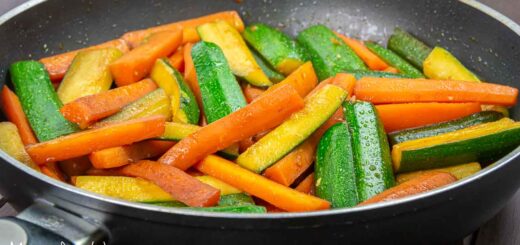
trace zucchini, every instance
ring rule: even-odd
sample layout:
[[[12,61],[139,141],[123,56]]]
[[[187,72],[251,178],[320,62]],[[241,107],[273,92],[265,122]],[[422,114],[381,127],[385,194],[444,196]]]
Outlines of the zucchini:
[[[431,48],[421,41],[407,32],[399,28],[395,28],[393,33],[388,40],[387,47],[408,61],[417,68],[422,69],[424,60],[429,56],[433,49]]]
[[[298,43],[306,50],[320,80],[321,81],[333,76],[341,72],[347,72],[357,70],[368,70],[364,63],[349,46],[344,43],[336,34],[324,25],[315,25],[304,30],[298,34],[297,39]]]
[[[267,212],[265,207],[261,206],[251,205],[245,205],[243,206],[224,206],[220,207],[220,206],[215,207],[195,208],[188,208],[190,209],[199,211],[212,212],[216,212],[237,213],[265,213]]]
[[[392,151],[392,156],[395,172],[399,173],[444,167],[475,161],[481,162],[487,162],[496,160],[517,147],[520,143],[520,123],[516,123],[508,118],[504,118],[497,121],[479,125],[440,135],[409,141],[394,145]]]
[[[445,80],[475,81],[480,81],[478,77],[470,71],[454,56],[450,52],[445,49],[441,47],[435,47],[433,50],[425,60],[423,64],[423,70],[425,75],[430,79]]]
[[[364,77],[368,77],[385,78],[413,78],[405,74],[399,73],[400,74],[387,72],[379,71],[352,71],[348,73],[352,74],[357,80],[358,80]]]
[[[295,113],[284,122],[259,140],[239,156],[236,161],[239,165],[254,172],[259,173],[283,157],[307,138],[331,116],[333,115],[347,96],[345,90],[333,85],[327,85],[306,98],[305,105],[303,109]]]
[[[65,119],[59,110],[63,105],[55,91],[52,85],[47,72],[42,64],[36,61],[23,61],[12,64],[10,68],[11,80],[14,85],[15,91],[19,98],[24,112],[35,134],[40,142],[51,140],[61,136],[75,132],[79,130],[77,125]]]
[[[245,193],[235,193],[237,194],[233,194],[221,195],[220,199],[218,203],[218,206],[238,206],[255,205],[255,203],[251,196]]]
[[[392,170],[390,151],[385,132],[374,105],[368,102],[356,101],[358,102],[346,102],[343,104],[346,121],[351,134],[354,157],[354,165],[356,173],[356,183],[358,190],[359,202],[364,201],[394,185],[394,176]]]
[[[37,164],[34,163],[31,158],[26,151],[23,143],[18,131],[17,126],[10,122],[0,122],[0,135],[3,135],[0,139],[0,149],[9,155],[13,158],[30,167],[36,170],[40,170]]]
[[[102,49],[99,49],[80,51],[74,58],[68,70],[58,88],[57,93],[62,103],[69,103],[81,97],[99,93],[110,89],[112,82],[112,77],[109,68],[110,63],[122,56],[123,53],[118,49],[114,48],[106,48]]]
[[[284,33],[268,25],[260,23],[256,23],[249,26],[244,30],[243,37],[250,45],[266,59],[267,62],[279,72],[285,75],[289,75],[306,61],[303,49],[297,43]]]
[[[257,52],[253,50],[251,51],[255,60],[269,79],[271,82],[276,83],[277,83],[285,79],[285,77],[281,74],[276,71],[272,68],[270,66],[260,55],[256,53]]]
[[[233,74],[244,79],[253,85],[261,87],[268,87],[272,85],[272,83],[259,66],[253,56],[239,32],[231,25],[224,21],[215,22],[204,24],[197,27],[197,30],[202,40],[206,42],[210,42],[216,44],[222,51]]]
[[[242,193],[242,191],[222,181],[211,176],[205,175],[203,176],[198,176],[194,178],[196,178],[200,181],[215,188],[220,190],[220,193],[223,197],[223,195],[227,195],[238,194]]]
[[[413,78],[425,78],[421,71],[416,68],[391,50],[385,48],[376,43],[372,42],[365,42],[365,45],[373,52],[390,65],[398,69],[400,72]]]
[[[157,83],[159,87],[163,89],[170,98],[173,118],[174,121],[193,124],[198,124],[200,115],[200,112],[194,94],[185,82],[181,74],[174,68],[170,64],[167,59],[161,58],[156,61],[150,75],[153,80]]]
[[[322,137],[318,145],[317,149],[315,165],[316,192],[317,196],[330,202],[333,208],[352,207],[358,204],[358,198],[356,182],[356,176],[354,166],[354,161],[351,136],[346,124],[342,123],[338,123],[329,128]]]
[[[407,141],[428,137],[438,135],[445,133],[451,132],[476,125],[484,123],[496,121],[504,117],[503,114],[495,111],[483,111],[462,118],[440,123],[429,125],[422,127],[407,129],[390,133],[388,135],[389,140],[392,145],[401,143]]]
[[[462,164],[448,167],[422,171],[418,171],[398,174],[396,177],[397,185],[407,181],[419,176],[425,173],[436,171],[447,172],[453,175],[459,180],[467,177],[476,173],[481,170],[481,165],[477,162],[471,162],[473,163]]]
[[[229,67],[223,52],[217,45],[207,42],[198,42],[192,49],[192,56],[200,88],[204,112],[208,123],[211,123],[243,107],[247,104],[240,87]]]

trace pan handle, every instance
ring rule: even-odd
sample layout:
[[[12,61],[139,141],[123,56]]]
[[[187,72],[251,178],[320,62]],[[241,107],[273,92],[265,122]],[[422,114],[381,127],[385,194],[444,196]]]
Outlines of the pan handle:
[[[33,242],[40,244],[57,244],[61,245],[70,244],[86,244],[90,245],[99,244],[103,245],[108,244],[108,233],[98,225],[92,223],[78,216],[44,203],[36,203],[24,210],[15,217],[0,218],[0,244],[34,244]]]

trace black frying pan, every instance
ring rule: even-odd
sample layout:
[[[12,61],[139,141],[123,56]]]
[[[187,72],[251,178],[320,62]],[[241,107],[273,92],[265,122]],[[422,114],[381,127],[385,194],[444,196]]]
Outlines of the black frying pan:
[[[63,237],[73,241],[107,239],[115,243],[177,243],[214,242],[281,243],[291,244],[312,243],[349,243],[434,244],[456,241],[473,231],[497,212],[516,191],[519,186],[520,150],[516,150],[501,160],[472,177],[442,189],[398,201],[351,209],[339,209],[321,212],[250,215],[204,213],[125,202],[82,191],[74,187],[57,182],[18,163],[0,151],[0,192],[19,210],[24,210],[19,216],[19,220],[27,220],[55,231]],[[246,0],[240,4],[231,0],[221,1],[185,0],[174,1],[146,0],[125,1],[105,0],[75,1],[66,0],[32,1],[0,17],[0,82],[5,80],[7,67],[12,62],[23,59],[33,59],[102,42],[119,36],[127,31],[230,9],[238,10],[247,23],[258,21],[282,27],[284,31],[293,35],[310,24],[322,23],[351,36],[383,41],[396,25],[413,33],[430,45],[439,44],[447,48],[484,79],[517,87],[520,76],[520,27],[502,15],[474,1],[402,0],[387,1],[367,0],[296,1]],[[28,222],[18,221],[24,227],[33,227],[31,237],[44,234],[50,239],[57,238],[41,233]],[[12,234],[18,233],[5,219],[0,221],[0,229],[13,229]],[[513,118],[520,119],[519,106],[511,110]]]

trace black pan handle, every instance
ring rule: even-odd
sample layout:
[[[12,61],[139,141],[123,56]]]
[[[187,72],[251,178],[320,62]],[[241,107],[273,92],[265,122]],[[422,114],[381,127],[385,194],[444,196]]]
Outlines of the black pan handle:
[[[21,212],[15,217],[0,218],[0,244],[56,244],[60,245],[79,244],[86,244],[90,245],[99,244],[103,245],[108,244],[108,233],[98,225],[84,219],[68,212],[44,203],[36,203]]]

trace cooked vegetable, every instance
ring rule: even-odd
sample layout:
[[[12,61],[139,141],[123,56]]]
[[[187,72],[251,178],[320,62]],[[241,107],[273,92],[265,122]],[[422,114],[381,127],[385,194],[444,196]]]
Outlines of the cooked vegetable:
[[[110,70],[114,78],[117,85],[120,86],[128,85],[136,82],[142,79],[149,74],[156,60],[159,58],[167,56],[174,52],[178,48],[182,41],[182,32],[178,31],[166,31],[162,32],[159,32],[152,35],[148,38],[146,42],[136,47],[115,61],[110,64]]]
[[[392,51],[383,47],[376,43],[372,42],[366,42],[365,45],[373,52],[384,60],[388,64],[398,69],[402,73],[413,78],[425,78],[421,71],[416,68],[398,55]]]
[[[16,94],[11,91],[6,85],[4,85],[2,91],[0,98],[1,100],[1,106],[3,111],[5,115],[9,121],[16,125],[17,128],[22,141],[24,145],[33,144],[38,142],[26,117],[21,104]]]
[[[376,109],[371,103],[358,101],[359,102],[346,102],[343,104],[346,121],[352,137],[352,147],[354,155],[354,167],[356,171],[356,183],[358,190],[359,201],[364,201],[393,186],[394,182],[390,152],[385,132],[382,124],[378,117]]]
[[[269,180],[264,177],[260,176],[240,167],[232,162],[210,155],[203,160],[196,167],[199,171],[212,176],[243,190],[268,202],[278,207],[288,211],[307,211],[327,209],[331,206],[327,201],[308,195],[299,192]]]
[[[364,62],[371,70],[381,71],[386,69],[390,66],[388,64],[376,55],[365,46],[361,41],[350,38],[338,33],[335,34],[346,43]]]
[[[16,125],[10,122],[0,122],[0,135],[3,135],[0,139],[0,149],[15,159],[28,166],[34,169],[39,171],[40,169],[32,160],[25,150],[24,145],[20,136],[17,129]]]
[[[16,94],[18,95],[23,109],[32,128],[39,141],[44,141],[51,140],[55,138],[75,132],[78,128],[72,123],[66,120],[59,111],[62,104],[57,95],[42,64],[35,61],[21,61],[11,65],[10,69],[11,79],[14,85]]]
[[[356,173],[355,173],[351,134],[346,124],[342,123],[338,123],[327,130],[321,139],[317,148],[315,168],[315,179],[316,193],[318,197],[328,200],[333,208],[350,207],[354,206],[358,204],[358,196],[356,182]]]
[[[283,86],[267,95],[263,96],[241,109],[221,119],[202,128],[179,142],[160,158],[159,162],[172,165],[180,169],[185,170],[206,156],[231,145],[234,143],[252,136],[258,133],[274,127],[282,122],[294,112],[303,108],[304,102],[295,89],[288,85]]]
[[[216,21],[218,22],[204,24],[198,27],[197,30],[202,40],[206,42],[210,42],[216,44],[222,51],[233,74],[244,79],[253,85],[261,87],[267,87],[272,85],[272,83],[256,62],[251,52],[242,38],[240,34],[235,28],[225,21]],[[197,62],[194,63],[197,67]],[[198,77],[201,79],[202,75]]]
[[[43,165],[40,165],[41,172],[49,177],[54,179],[60,181],[64,182],[65,180],[64,174],[62,172],[59,168],[58,164],[55,162],[51,162]]]
[[[408,141],[442,134],[481,124],[484,123],[496,121],[504,117],[502,113],[497,112],[493,111],[484,111],[482,112],[475,113],[468,116],[448,121],[435,124],[431,124],[426,126],[402,130],[391,133],[388,134],[389,140],[392,145]]]
[[[279,73],[275,70],[263,59],[256,51],[252,50],[251,51],[251,52],[255,60],[260,67],[264,73],[269,79],[272,83],[277,83],[285,79],[284,75],[283,75]]]
[[[184,46],[180,46],[169,58],[169,64],[177,70],[181,72],[185,71],[184,70]]]
[[[110,63],[123,55],[121,51],[115,48],[104,48],[102,49],[88,50],[78,52],[71,64],[65,76],[57,89],[58,96],[63,103],[68,103],[82,97],[106,91],[111,88],[112,78],[109,68]]]
[[[382,71],[353,71],[348,73],[354,75],[356,79],[360,79],[364,77],[386,78],[412,78],[412,77],[405,74],[397,73],[393,73]]]
[[[219,203],[222,206],[220,203],[222,202],[225,196],[223,195],[245,195],[241,190],[218,179],[208,175],[203,175],[205,176],[200,176],[194,177],[197,179],[203,183],[204,183],[220,190],[221,197]],[[242,202],[238,203],[237,199],[229,200],[229,198],[225,200],[225,202],[229,202],[233,201],[235,203],[231,204],[228,203],[229,206],[234,205],[243,205],[244,203]]]
[[[152,117],[116,123],[95,129],[88,130],[60,137],[46,142],[30,145],[25,148],[35,163],[42,164],[57,161],[65,160],[85,155],[95,151],[117,146],[125,145],[162,135],[164,131],[164,125],[165,119],[161,116],[156,116]]]
[[[270,93],[270,92],[275,90],[280,87],[288,84],[297,90],[301,97],[305,97],[308,93],[314,89],[318,82],[318,79],[316,75],[315,71],[311,62],[306,62],[298,68],[292,73],[288,76],[282,81],[275,85],[270,87],[264,94]]]
[[[470,71],[454,56],[448,51],[440,47],[435,47],[427,57],[425,57],[423,70],[426,76],[431,79],[446,80],[474,81],[480,81],[477,76]]]
[[[303,181],[301,181],[295,189],[296,190],[303,193],[311,195],[314,195],[315,193],[315,186],[314,173],[310,173]]]
[[[238,206],[255,205],[255,203],[251,196],[247,194],[243,193],[233,193],[235,194],[222,195],[219,201],[218,206]],[[219,180],[217,179],[207,175],[206,177],[210,177],[216,180]],[[223,183],[225,182],[220,181]]]
[[[433,172],[429,173],[425,173],[418,177],[389,189],[359,204],[361,206],[380,202],[384,202],[398,199],[403,198],[439,188],[452,183],[457,180],[454,176],[448,173],[444,172]]]
[[[423,67],[423,63],[433,50],[424,43],[405,31],[399,28],[395,28],[394,31],[388,40],[388,48],[396,53],[408,61],[416,67],[422,69]]]
[[[88,170],[92,168],[92,164],[87,156],[81,156],[83,157],[79,157],[67,160],[61,161],[58,164],[59,166],[59,170],[60,168],[64,174],[70,177],[84,175]]]
[[[297,39],[309,55],[320,81],[333,76],[340,72],[346,72],[356,70],[367,70],[367,69],[362,60],[357,56],[353,50],[349,47],[333,32],[328,28],[322,25],[316,25],[308,28],[299,33]]]
[[[115,48],[119,50],[123,53],[129,52],[129,47],[125,40],[121,39],[116,39],[101,44],[89,47],[68,52],[56,55],[50,57],[46,57],[39,60],[45,67],[49,75],[51,80],[57,82],[61,80],[65,75],[71,64],[76,55],[81,51],[100,49],[107,48]]]
[[[259,88],[253,86],[249,84],[243,84],[242,87],[242,91],[247,102],[247,103],[251,103],[253,101],[257,98],[261,96],[266,90]]]
[[[114,114],[121,110],[123,107],[135,101],[156,89],[157,85],[150,79],[146,79],[139,82],[129,85],[112,89],[108,91],[93,95],[80,98],[63,106],[60,110],[64,117],[70,121],[77,123],[81,128],[85,128],[95,121]]]
[[[305,53],[301,46],[284,33],[270,26],[260,23],[255,23],[246,28],[243,34],[244,39],[269,62],[270,65],[275,68],[281,73],[285,75],[289,75],[306,61]]]
[[[453,120],[470,115],[481,111],[481,107],[479,103],[407,103],[405,104],[394,104],[380,105],[376,106],[378,112],[385,129],[385,131],[390,133],[395,131],[418,127]]]
[[[476,173],[481,170],[481,165],[477,162],[471,162],[473,163],[462,164],[443,168],[439,168],[428,170],[411,172],[407,173],[397,174],[396,179],[397,183],[400,184],[410,180],[419,176],[425,173],[436,172],[446,172],[451,174],[459,180],[467,177]]]
[[[228,65],[226,58],[220,48],[215,44],[207,42],[200,42],[193,47],[192,52],[193,61],[198,75],[198,81],[202,98],[204,113],[208,123],[211,123],[243,107],[247,104],[239,86]]]
[[[188,84],[193,92],[199,106],[199,108],[203,108],[202,105],[202,101],[200,89],[198,82],[197,77],[196,71],[193,62],[192,55],[191,51],[192,51],[193,44],[189,43],[184,46],[184,57],[185,65],[184,78],[185,80]]]
[[[215,207],[199,208],[191,208],[191,209],[200,211],[213,212],[219,212],[240,213],[265,213],[267,212],[265,207],[261,206],[251,205],[243,205],[241,206],[219,206]]]
[[[259,173],[280,159],[301,143],[307,138],[337,110],[347,95],[343,89],[333,85],[327,85],[306,99],[305,106],[301,111],[297,112],[279,126],[266,135],[240,155],[236,161],[239,165],[254,172]]]
[[[479,102],[485,104],[489,104],[511,106],[516,103],[518,93],[518,89],[507,86],[495,84],[445,80],[409,79],[375,78],[366,77],[357,81],[355,91],[357,99],[369,101],[376,104],[391,103],[430,102]]]
[[[520,123],[516,123],[506,117],[500,120],[471,127],[440,135],[409,141],[404,142],[393,146],[392,155],[395,173],[399,173],[450,166],[474,161],[485,162],[495,160],[517,147],[520,143]]]

